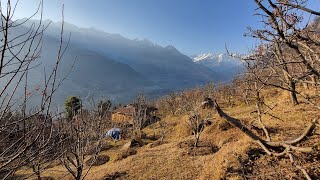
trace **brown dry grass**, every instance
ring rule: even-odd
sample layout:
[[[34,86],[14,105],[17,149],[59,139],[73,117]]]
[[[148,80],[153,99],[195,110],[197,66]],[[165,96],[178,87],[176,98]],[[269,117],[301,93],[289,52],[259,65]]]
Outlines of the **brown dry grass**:
[[[217,147],[217,151],[196,155],[190,155],[190,148],[181,147],[182,142],[192,141],[192,137],[190,131],[186,125],[187,115],[179,116],[168,116],[160,120],[166,123],[166,136],[165,141],[162,145],[158,140],[145,140],[149,145],[134,148],[135,154],[131,154],[125,158],[118,158],[122,146],[129,141],[121,141],[114,144],[110,141],[112,148],[102,152],[101,155],[106,155],[110,157],[110,161],[100,166],[93,167],[86,179],[101,179],[113,177],[120,179],[218,179],[222,178],[233,179],[280,179],[303,178],[301,172],[291,165],[287,158],[280,159],[264,155],[255,144],[253,144],[252,140],[239,130],[227,124],[221,119],[217,115],[213,115],[213,124],[205,128],[200,140],[200,145],[210,145]],[[269,129],[273,140],[282,140],[295,137],[300,133],[313,118],[319,118],[319,114],[309,105],[302,103],[295,106],[291,105],[287,98],[287,93],[280,92],[276,90],[271,90],[264,93],[268,104],[277,104],[272,113],[280,118],[264,117],[263,121]],[[230,115],[241,120],[244,124],[248,124],[251,120],[249,113],[254,110],[254,106],[247,106],[243,104],[239,104],[233,107],[221,107]],[[301,154],[302,159],[301,164],[313,177],[320,176],[320,155],[314,155],[307,157]],[[43,173],[47,176],[58,178],[65,173],[65,169],[61,166],[56,166]],[[144,133],[148,136],[160,137],[161,132],[159,124],[157,123],[144,129]],[[318,141],[312,137],[306,143],[307,146]],[[30,169],[23,173],[30,173]],[[71,178],[66,175],[66,179]],[[319,133],[318,129],[315,133]]]

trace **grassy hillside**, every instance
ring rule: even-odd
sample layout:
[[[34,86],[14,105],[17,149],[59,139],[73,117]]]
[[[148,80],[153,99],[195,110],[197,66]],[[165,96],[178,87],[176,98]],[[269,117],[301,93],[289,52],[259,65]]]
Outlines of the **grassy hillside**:
[[[304,177],[300,170],[290,163],[289,158],[285,157],[279,158],[268,155],[246,135],[242,132],[226,122],[215,113],[212,114],[212,124],[205,127],[200,139],[199,147],[193,147],[193,137],[190,130],[187,125],[187,121],[189,113],[182,113],[178,115],[166,115],[162,113],[162,120],[143,129],[145,136],[140,140],[140,144],[130,148],[123,146],[132,139],[126,139],[115,142],[105,139],[103,143],[109,146],[99,154],[110,156],[110,161],[98,166],[94,166],[85,179],[110,179],[114,178],[121,179],[233,179],[293,179],[291,178],[303,179]],[[269,116],[264,119],[265,124],[268,129],[273,140],[284,140],[291,139],[300,135],[313,118],[319,118],[319,115],[310,105],[302,103],[298,105],[291,105],[287,97],[287,93],[273,89],[263,92],[263,94],[269,104],[277,104],[272,111],[273,117]],[[231,116],[237,118],[251,130],[256,134],[263,138],[263,132],[255,122],[251,123],[252,119],[249,114],[255,109],[253,104],[248,106],[238,102],[236,98],[232,98],[233,105],[229,106],[226,102],[220,101],[223,110]],[[304,167],[311,177],[315,179],[320,176],[320,156],[318,148],[318,153],[306,155],[302,153],[298,154],[297,161],[300,166]],[[67,179],[73,179],[66,172],[63,166],[56,164],[44,172],[44,175],[56,179],[63,177]],[[302,144],[313,146],[319,148],[320,136],[319,138],[319,128]],[[165,134],[164,142],[160,143],[161,132],[160,123],[164,124]],[[28,174],[32,170],[27,168],[24,170],[20,170],[17,175]],[[206,113],[214,110],[206,109],[201,111],[202,115]],[[311,94],[317,94],[320,90],[309,90]],[[128,157],[123,157],[127,153]],[[131,149],[129,154],[128,149]]]

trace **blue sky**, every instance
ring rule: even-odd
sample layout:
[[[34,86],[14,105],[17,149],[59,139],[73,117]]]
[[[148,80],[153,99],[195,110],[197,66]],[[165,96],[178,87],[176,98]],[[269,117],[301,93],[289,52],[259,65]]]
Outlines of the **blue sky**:
[[[131,39],[137,38],[142,39],[146,38],[162,46],[173,45],[179,50],[187,55],[191,55],[208,52],[224,52],[225,43],[227,43],[229,48],[235,52],[246,52],[255,44],[255,40],[243,37],[244,32],[248,26],[258,27],[258,18],[253,16],[256,6],[253,0],[44,0],[44,18],[56,21],[61,21],[61,10],[62,4],[65,4],[65,20],[80,27],[91,27],[111,33],[118,33]],[[38,0],[20,0],[20,4],[16,13],[16,18],[21,18],[30,15],[36,9]],[[320,0],[312,0],[311,6],[316,9],[320,9]]]

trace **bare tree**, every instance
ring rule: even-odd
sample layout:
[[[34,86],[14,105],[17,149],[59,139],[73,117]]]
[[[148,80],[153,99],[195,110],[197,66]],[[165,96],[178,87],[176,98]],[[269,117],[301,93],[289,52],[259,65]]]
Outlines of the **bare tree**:
[[[216,101],[214,101],[215,109],[220,117],[233,125],[248,136],[264,150],[269,155],[277,157],[288,157],[292,163],[302,172],[307,179],[311,179],[306,170],[295,162],[293,156],[302,153],[313,153],[317,151],[315,147],[301,146],[300,143],[307,139],[307,136],[312,135],[317,123],[316,119],[312,120],[311,122],[299,137],[283,141],[274,141],[268,131],[268,127],[264,123],[264,116],[268,115],[277,118],[270,113],[274,107],[267,105],[262,94],[262,90],[271,87],[275,87],[285,91],[289,92],[291,102],[294,104],[299,104],[298,97],[300,97],[314,107],[320,109],[315,102],[312,102],[307,96],[303,95],[302,91],[297,87],[299,83],[305,83],[314,85],[318,85],[319,71],[319,33],[310,23],[310,21],[306,23],[302,21],[303,13],[308,13],[319,16],[316,11],[306,8],[307,1],[303,0],[254,0],[258,7],[256,13],[259,17],[262,23],[261,29],[253,29],[249,28],[249,36],[256,38],[261,42],[247,57],[240,57],[246,66],[247,70],[242,81],[246,82],[242,91],[246,97],[250,96],[250,101],[255,103],[255,110],[251,114],[254,120],[258,122],[262,127],[266,140],[263,139],[257,135],[249,128],[238,119],[232,117],[227,114],[221,109]]]
[[[148,107],[146,98],[144,94],[142,93],[140,93],[137,97],[133,105],[134,107],[133,119],[133,123],[134,133],[136,137],[141,138],[141,131],[144,125],[148,119],[148,112],[147,114]]]
[[[161,111],[163,115],[176,115],[177,111],[179,108],[179,101],[180,103],[179,93],[177,92],[170,92],[169,94],[163,97],[158,99],[157,101],[157,105],[161,107]]]
[[[100,100],[98,104],[98,114],[101,119],[110,118],[110,111],[109,113],[111,106],[112,105],[110,100],[105,100],[107,101]]]
[[[213,105],[211,104],[213,103],[211,98],[206,97],[205,99],[204,97],[204,101],[199,101],[200,99],[192,103],[190,101],[189,103],[193,104],[193,109],[190,114],[186,123],[187,125],[191,130],[194,137],[194,146],[197,147],[198,147],[198,143],[201,135],[206,125],[210,123],[210,121],[212,112],[205,112],[201,110],[205,107],[208,107],[213,108],[209,106]]]
[[[235,88],[236,94],[237,94],[241,97],[242,101],[244,101],[246,105],[249,105],[251,100],[250,97],[250,81],[246,75],[240,75],[234,79],[233,82]]]
[[[167,124],[165,122],[161,121],[159,123],[161,134],[161,139],[160,143],[164,143],[163,142],[165,138],[165,129],[167,126]]]
[[[66,152],[60,152],[63,156],[59,159],[65,167],[69,174],[71,174],[73,178],[77,180],[81,180],[85,178],[96,160],[101,149],[101,142],[104,137],[105,130],[103,125],[104,121],[100,117],[97,109],[93,109],[86,110],[82,109],[81,111],[70,120],[63,119],[61,123],[62,125],[62,131],[67,140],[63,143],[60,149]],[[91,157],[93,162],[88,165],[84,164],[87,157]],[[91,106],[93,108],[96,106]]]
[[[187,125],[191,128],[193,136],[194,136],[194,146],[197,147],[198,147],[198,143],[200,138],[200,136],[204,129],[209,119],[209,117],[211,114],[212,113],[207,113],[206,117],[204,119],[196,109],[191,116],[189,116],[188,120]]]
[[[12,20],[20,1],[13,2],[9,0],[5,2],[1,1],[0,6],[1,24],[0,22],[1,41],[0,50],[1,48],[0,63],[0,85],[1,83],[0,95],[0,176],[6,179],[13,175],[17,170],[23,166],[32,164],[41,156],[52,149],[51,141],[55,136],[53,132],[53,116],[51,112],[52,98],[58,87],[60,86],[64,79],[58,80],[57,77],[59,66],[63,55],[67,49],[68,43],[64,44],[63,40],[64,30],[62,25],[59,49],[56,57],[54,67],[46,69],[48,71],[44,74],[45,79],[42,87],[35,87],[29,86],[29,73],[39,65],[39,59],[42,54],[42,41],[45,31],[49,24],[43,24],[42,17],[43,1],[40,1],[38,8],[32,16],[24,20]],[[40,99],[40,103],[35,108],[30,106],[30,100],[33,98]],[[37,15],[41,16],[39,22],[32,22],[31,25],[26,25],[29,20]],[[36,170],[39,178],[42,170]],[[19,94],[21,89],[23,89],[23,93]]]
[[[218,83],[217,90],[217,94],[219,94],[221,99],[223,99],[229,106],[233,106],[234,104],[235,103],[231,100],[233,99],[235,94],[235,90],[232,86],[232,84],[228,83],[230,84],[223,83],[225,84],[220,83],[219,85]]]
[[[253,121],[249,124],[251,124],[255,121],[257,121],[261,127],[266,137],[267,141],[271,141],[271,138],[268,130],[263,120],[264,116],[268,116],[275,117],[277,116],[272,115],[270,111],[272,111],[276,105],[272,106],[267,105],[265,101],[261,91],[262,91],[265,85],[261,84],[257,82],[253,82],[252,95],[253,93],[253,100],[255,104],[255,110],[249,114],[251,115],[249,116],[253,117]]]
[[[272,0],[255,0],[255,2],[258,6],[257,14],[263,23],[263,28],[258,30],[249,28],[249,36],[259,39],[263,44],[257,49],[257,53],[250,57],[251,60],[260,61],[264,63],[263,69],[266,74],[259,79],[262,83],[288,91],[290,94],[291,100],[293,104],[298,104],[297,93],[305,100],[314,105],[315,104],[311,102],[296,89],[297,83],[304,83],[318,85],[319,73],[319,34],[309,21],[304,23],[303,18],[303,14],[309,13],[318,16],[316,11],[306,8],[307,1],[303,0],[292,1]],[[278,79],[278,81],[274,81],[272,80]]]
[[[177,96],[178,96],[176,92],[170,92],[168,96],[165,97],[165,100],[166,104],[165,109],[173,115],[175,115],[177,109],[178,103],[178,101]]]
[[[204,86],[203,89],[203,98],[208,98],[213,99],[214,97],[215,91],[215,87],[216,89],[214,82],[210,82]]]
[[[261,83],[261,80],[264,79],[264,82],[270,82],[270,75],[265,76],[266,72],[268,68],[268,63],[264,63],[263,61],[252,61],[252,59],[248,58],[249,59],[244,59],[246,66],[246,72],[242,77],[243,89],[245,89],[240,92],[244,94],[245,94],[245,98],[247,102],[249,98],[255,105],[255,109],[254,111],[250,113],[250,115],[253,119],[253,121],[249,124],[251,124],[255,121],[257,121],[263,130],[266,137],[267,141],[271,140],[269,133],[263,121],[263,118],[265,115],[273,117],[276,117],[269,112],[272,111],[275,106],[271,107],[267,105],[262,94],[262,91],[267,88],[265,83]],[[258,53],[261,55],[261,52]],[[249,105],[249,103],[245,104]]]

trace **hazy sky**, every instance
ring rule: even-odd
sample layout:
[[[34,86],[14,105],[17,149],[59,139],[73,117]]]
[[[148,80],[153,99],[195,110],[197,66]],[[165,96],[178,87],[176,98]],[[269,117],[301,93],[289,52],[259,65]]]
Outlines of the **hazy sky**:
[[[256,6],[253,0],[44,0],[44,18],[56,21],[61,21],[61,14],[62,4],[65,4],[65,20],[80,27],[93,27],[111,33],[118,33],[131,39],[137,38],[141,39],[145,38],[163,46],[172,45],[185,54],[190,55],[207,52],[224,52],[225,42],[232,51],[245,52],[252,47],[255,41],[251,39],[243,37],[246,27],[251,26],[257,26],[258,22],[257,17],[253,16]],[[39,0],[21,0],[16,12],[16,17],[21,18],[32,14],[37,7]],[[319,10],[320,8],[320,0],[312,0],[311,6]]]

